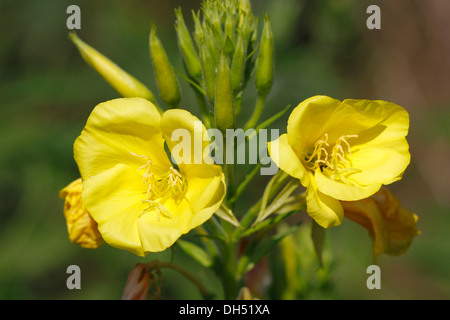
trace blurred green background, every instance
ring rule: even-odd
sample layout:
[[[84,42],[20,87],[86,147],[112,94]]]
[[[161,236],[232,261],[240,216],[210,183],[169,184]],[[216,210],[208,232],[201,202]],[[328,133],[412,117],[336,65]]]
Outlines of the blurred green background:
[[[119,96],[81,58],[75,47],[67,38],[66,8],[73,3],[82,9],[79,36],[157,92],[149,54],[148,39],[151,21],[158,25],[158,33],[176,68],[182,68],[177,51],[174,29],[174,9],[182,4],[187,23],[191,25],[190,10],[200,8],[200,0],[133,1],[0,0],[0,299],[119,299],[128,274],[135,263],[157,259],[181,264],[194,273],[218,299],[221,295],[220,283],[209,270],[204,270],[177,251],[151,255],[144,259],[105,245],[96,250],[83,249],[69,242],[63,212],[63,200],[58,197],[59,190],[79,176],[72,152],[72,146],[93,107],[98,103]],[[357,98],[389,100],[401,105],[410,112],[411,122],[409,138],[412,161],[403,179],[389,187],[406,207],[418,214],[421,233],[407,252],[400,257],[380,256],[376,262],[381,268],[382,290],[368,290],[366,268],[372,264],[372,243],[366,230],[346,219],[341,226],[327,230],[327,254],[333,262],[327,286],[303,298],[346,299],[450,299],[450,258],[449,235],[450,219],[450,27],[450,2],[443,0],[407,0],[385,1],[347,0],[253,0],[253,9],[259,17],[264,12],[270,13],[276,44],[276,78],[262,118],[267,117],[288,104],[295,105],[311,95],[324,94],[340,99]],[[196,299],[201,297],[191,283],[172,271],[164,270],[163,299]],[[368,30],[366,9],[372,3],[381,7],[381,30]],[[66,268],[73,264],[80,266],[82,290],[68,290]],[[181,80],[183,94],[182,105],[196,114],[195,100],[186,83]],[[264,186],[260,182],[245,199],[256,199]],[[280,290],[276,274],[272,279],[272,293]],[[285,130],[287,115],[273,126]],[[249,88],[247,99],[252,102],[253,89]]]

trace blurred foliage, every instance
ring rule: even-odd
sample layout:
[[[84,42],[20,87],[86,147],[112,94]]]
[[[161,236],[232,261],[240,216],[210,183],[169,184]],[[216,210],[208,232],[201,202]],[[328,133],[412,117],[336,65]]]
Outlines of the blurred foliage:
[[[82,129],[91,109],[98,103],[118,96],[97,74],[86,65],[67,36],[66,9],[71,4],[80,5],[82,16],[82,28],[78,33],[85,40],[151,88],[156,88],[149,55],[148,40],[151,21],[157,25],[159,34],[176,68],[182,68],[177,52],[174,29],[174,9],[181,4],[188,24],[192,24],[190,9],[199,9],[200,1],[174,0],[92,1],[44,0],[38,1],[0,0],[0,299],[119,299],[128,274],[136,263],[158,259],[181,264],[194,273],[209,291],[220,299],[222,293],[219,283],[208,270],[203,270],[176,249],[142,258],[104,245],[96,250],[82,249],[69,242],[63,212],[63,200],[58,198],[59,190],[79,176],[72,154],[73,142]],[[271,17],[276,43],[276,78],[262,119],[289,104],[296,105],[304,99],[315,94],[324,94],[338,98],[360,98],[392,100],[404,106],[411,113],[411,128],[410,141],[413,160],[403,179],[392,188],[404,205],[419,215],[419,228],[422,232],[405,255],[400,257],[381,256],[377,262],[382,269],[382,289],[371,291],[366,288],[366,267],[372,263],[372,243],[366,231],[346,219],[340,227],[328,230],[327,237],[329,267],[325,281],[321,272],[310,284],[314,290],[284,297],[297,298],[388,299],[448,299],[450,295],[450,250],[448,244],[450,217],[449,182],[441,177],[449,177],[449,95],[419,100],[414,104],[400,95],[391,94],[406,83],[398,83],[389,90],[381,90],[390,78],[375,77],[373,72],[387,66],[394,48],[379,46],[391,31],[383,24],[382,30],[372,34],[365,27],[367,1],[347,0],[334,1],[268,0],[254,0],[253,5],[256,13],[268,12]],[[201,299],[200,295],[189,282],[171,270],[164,270],[163,297],[167,299]],[[273,273],[268,298],[277,297],[287,284],[285,271],[280,265],[272,266]],[[83,289],[70,291],[66,287],[66,268],[73,263],[81,267]],[[195,102],[187,84],[181,80],[183,97],[182,105],[196,114]],[[306,247],[294,249],[305,255],[310,254],[308,240],[300,233],[289,240]],[[317,263],[309,258],[298,264],[308,274],[313,274]],[[254,188],[244,199],[254,199],[260,195],[261,188]],[[272,126],[285,130],[287,115]],[[386,15],[386,19],[411,20],[394,10],[399,16]],[[243,115],[248,115],[251,106],[246,105],[244,96]],[[436,73],[442,72],[438,64],[427,68]],[[408,57],[416,53],[405,49],[398,49]],[[414,1],[402,0],[405,8]],[[275,251],[272,256],[280,258],[281,251]],[[263,184],[267,180],[260,176],[259,181]],[[421,24],[413,18],[411,24]],[[302,290],[309,285],[300,283]],[[429,41],[442,41],[431,37]],[[250,89],[248,95],[256,94]]]

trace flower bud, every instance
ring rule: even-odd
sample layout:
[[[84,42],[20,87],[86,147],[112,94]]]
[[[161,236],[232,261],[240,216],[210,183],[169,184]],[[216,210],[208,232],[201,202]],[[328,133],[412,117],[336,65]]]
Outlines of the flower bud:
[[[144,85],[132,76],[123,70],[109,59],[84,42],[77,36],[75,32],[71,32],[69,35],[70,40],[76,45],[84,60],[100,74],[122,97],[140,97],[155,102],[155,98],[152,92]]]
[[[256,68],[255,81],[256,88],[259,95],[266,95],[270,91],[272,84],[273,80],[274,60],[274,45],[273,34],[271,28],[269,16],[265,14],[264,20],[264,24],[260,46],[258,59]]]
[[[188,73],[190,77],[196,80],[200,80],[202,76],[202,71],[200,61],[198,57],[191,37],[184,20],[181,8],[180,8],[175,11],[177,17],[175,26],[177,34],[178,44],[180,50]]]
[[[235,33],[237,22],[237,15],[233,12],[228,12],[227,11],[224,25],[225,33],[225,37],[224,35],[225,41],[224,50],[227,54],[228,55],[232,56],[233,51],[234,49],[236,37],[236,31]],[[229,44],[226,44],[228,40]],[[226,48],[229,47],[229,49]]]
[[[232,88],[234,92],[241,90],[243,86],[244,82],[244,76],[246,64],[247,52],[245,43],[245,39],[240,31],[237,39],[234,53],[231,68],[231,74]]]
[[[102,237],[98,230],[96,221],[91,216],[84,206],[82,199],[82,180],[79,178],[71,183],[60,191],[60,198],[65,199],[64,210],[70,241],[79,245],[82,247],[94,249],[98,248],[103,242]]]
[[[156,34],[156,28],[152,25],[150,37],[150,51],[155,73],[156,80],[161,98],[169,108],[177,108],[181,99],[181,95],[178,80],[164,48]]]
[[[239,10],[246,13],[246,14],[250,14],[251,12],[251,5],[250,0],[239,0]]]
[[[222,47],[222,41],[217,39],[218,38],[214,36],[214,31],[213,29],[208,27],[206,22],[203,22],[203,28],[205,36],[205,42],[208,49],[212,57],[215,64],[216,65],[218,65],[220,58],[220,51]]]
[[[214,60],[210,52],[204,43],[200,48],[200,59],[202,68],[203,78],[206,96],[210,104],[213,106],[215,98],[216,76],[216,68]]]
[[[130,271],[122,296],[122,300],[146,300],[151,280],[150,273],[145,264],[139,263]]]
[[[216,84],[215,107],[215,111],[216,127],[220,130],[224,131],[227,129],[234,128],[235,123],[235,118],[233,98],[233,93],[231,83],[231,73],[227,61],[225,54],[222,51],[221,55],[217,73]]]

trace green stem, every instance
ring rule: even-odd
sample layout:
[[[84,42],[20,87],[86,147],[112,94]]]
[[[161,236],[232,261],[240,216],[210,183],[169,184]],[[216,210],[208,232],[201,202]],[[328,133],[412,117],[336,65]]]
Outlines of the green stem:
[[[188,272],[182,268],[176,265],[169,262],[161,262],[157,261],[156,266],[158,268],[168,268],[176,271],[185,277],[193,283],[198,289],[201,295],[206,299],[210,296],[207,291],[199,281],[193,276]],[[153,262],[149,262],[149,266],[151,269]]]
[[[223,267],[222,272],[219,276],[222,282],[224,293],[224,299],[229,300],[235,300],[237,296],[239,288],[239,280],[237,276],[237,242],[230,239],[225,245],[223,249]]]
[[[235,178],[234,165],[232,164],[225,164],[224,167],[226,176],[227,190],[227,199],[231,199],[234,197],[235,191]],[[230,203],[230,209],[233,210],[234,208],[234,203]]]
[[[222,129],[223,139],[222,143],[223,149],[223,170],[225,175],[226,183],[226,189],[227,187],[226,194],[227,204],[228,204],[230,209],[233,211],[234,208],[233,203],[228,203],[228,201],[233,198],[236,191],[235,188],[235,168],[234,164],[231,164],[227,163],[228,158],[227,156],[228,150],[226,140],[226,131]]]
[[[253,113],[251,117],[246,124],[244,129],[247,130],[251,128],[254,128],[258,122],[260,117],[265,103],[266,95],[258,95],[258,97],[256,105]]]

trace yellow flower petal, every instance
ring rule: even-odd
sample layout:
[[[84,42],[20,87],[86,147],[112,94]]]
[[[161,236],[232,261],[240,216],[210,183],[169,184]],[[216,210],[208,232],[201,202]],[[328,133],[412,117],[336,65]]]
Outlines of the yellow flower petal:
[[[309,185],[309,177],[304,167],[299,158],[293,149],[288,142],[288,134],[283,134],[277,139],[268,143],[268,150],[269,154],[272,159],[280,169],[292,176],[300,180],[305,187]]]
[[[380,189],[381,184],[372,184],[367,186],[353,185],[348,184],[341,182],[336,181],[331,179],[327,177],[318,169],[314,172],[314,178],[318,189],[323,193],[329,196],[338,200],[351,201],[359,200],[370,196]]]
[[[184,172],[188,185],[186,195],[192,210],[195,214],[192,219],[190,226],[191,229],[200,225],[210,218],[212,214],[218,210],[225,196],[226,190],[225,177],[220,166],[214,165],[192,166]]]
[[[164,150],[164,141],[161,136],[160,121],[161,116],[152,103],[144,99],[138,98],[121,98],[102,103],[95,107],[90,116],[83,131],[74,143],[74,157],[80,169],[81,177],[85,180],[114,166],[118,163],[122,163],[140,167],[150,160],[154,163],[155,170],[166,170],[170,162]],[[147,155],[151,159],[146,159],[143,155]]]
[[[311,184],[307,188],[306,195],[307,211],[310,216],[322,227],[327,228],[334,226],[340,225],[342,221],[344,214],[342,207],[339,201],[323,193],[318,190],[313,177],[309,172]]]
[[[119,248],[127,249],[138,255],[143,256],[143,249],[135,222],[141,212],[145,210],[146,206],[142,201],[145,197],[146,190],[145,186],[142,182],[142,175],[135,168],[122,164],[118,164],[112,168],[96,175],[84,181],[83,196],[86,206],[90,211],[95,220],[98,222],[98,227],[105,241],[110,245]]]
[[[352,139],[352,152],[351,156],[352,166],[361,170],[351,175],[350,179],[360,185],[369,185],[375,183],[389,184],[400,179],[404,171],[410,162],[409,146],[405,137],[408,133],[409,125],[409,115],[403,108],[393,103],[379,100],[372,101],[368,100],[344,100],[342,104],[352,106],[362,114],[373,122],[378,121],[375,125],[356,133],[359,137]]]
[[[294,109],[289,117],[287,128],[288,141],[291,146],[299,156],[304,152],[306,147],[312,145],[320,138],[323,133],[324,127],[326,127],[328,122],[333,121],[332,114],[340,104],[340,101],[326,96],[314,96],[303,101]]]
[[[158,212],[152,211],[140,215],[137,220],[137,226],[145,256],[147,253],[161,251],[171,246],[181,235],[186,233],[191,230],[190,225],[193,213],[186,199],[182,199],[180,203],[176,203],[173,199],[169,199],[168,202],[164,205],[171,213],[171,217],[160,217],[160,220],[154,219]]]
[[[187,111],[180,109],[165,111],[161,119],[161,127],[165,141],[174,158],[177,160],[177,155],[175,150],[178,146],[183,145],[183,152],[188,153],[186,157],[181,155],[183,162],[177,162],[180,171],[187,181],[187,189],[186,196],[193,211],[196,212],[192,220],[191,228],[198,226],[210,218],[213,213],[219,208],[224,198],[226,189],[225,180],[221,167],[214,164],[212,159],[207,151],[210,144],[206,129],[200,120]],[[179,136],[174,134],[176,132],[183,133],[187,135],[177,140]],[[190,139],[185,142],[184,139]]]
[[[410,162],[410,156],[408,142],[404,138],[388,144],[375,146],[367,145],[352,153],[352,165],[360,170],[349,177],[350,180],[358,184],[366,186],[372,184],[381,183],[386,185],[401,179],[404,172]]]
[[[199,119],[186,110],[178,109],[172,109],[167,111],[162,115],[161,122],[161,129],[165,140],[172,155],[180,168],[184,167],[186,168],[196,164],[212,164],[213,161],[205,151],[211,142],[209,140],[205,127]],[[174,150],[175,146],[178,146],[184,153]],[[182,163],[180,162],[178,158],[182,158]]]

